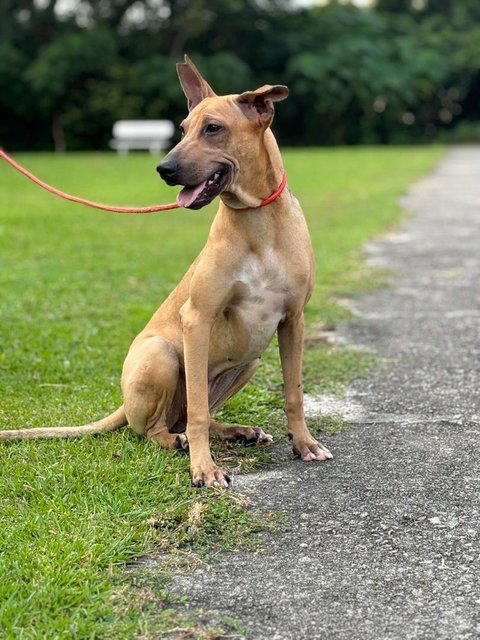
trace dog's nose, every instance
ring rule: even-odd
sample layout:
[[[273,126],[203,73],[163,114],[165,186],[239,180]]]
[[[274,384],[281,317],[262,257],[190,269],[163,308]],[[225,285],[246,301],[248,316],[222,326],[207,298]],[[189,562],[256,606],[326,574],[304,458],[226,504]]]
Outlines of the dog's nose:
[[[156,169],[161,177],[167,184],[172,185],[178,184],[176,177],[176,175],[179,169],[179,165],[177,161],[171,158],[170,159],[167,157],[158,165]]]

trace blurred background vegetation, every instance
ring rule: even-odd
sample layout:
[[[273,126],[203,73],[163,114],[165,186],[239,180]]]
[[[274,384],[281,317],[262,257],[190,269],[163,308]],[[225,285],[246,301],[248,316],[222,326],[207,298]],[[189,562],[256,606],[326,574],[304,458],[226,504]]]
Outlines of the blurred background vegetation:
[[[294,145],[379,144],[435,141],[480,142],[480,2],[476,0],[376,0],[366,7],[335,1],[322,3],[281,0],[2,0],[0,4],[0,144],[9,149],[106,149],[113,122],[119,119],[166,118],[179,122],[185,113],[185,101],[177,82],[174,63],[187,51],[218,93],[235,93],[267,83],[288,84],[292,97],[278,109],[276,128],[282,143]]]

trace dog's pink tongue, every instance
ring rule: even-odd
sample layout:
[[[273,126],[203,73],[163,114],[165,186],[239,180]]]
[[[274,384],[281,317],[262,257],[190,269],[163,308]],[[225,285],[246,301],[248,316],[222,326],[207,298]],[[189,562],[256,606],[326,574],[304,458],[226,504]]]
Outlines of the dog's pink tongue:
[[[205,186],[206,182],[206,181],[195,187],[184,187],[177,196],[176,202],[179,206],[186,207],[190,206],[195,200],[201,192]]]

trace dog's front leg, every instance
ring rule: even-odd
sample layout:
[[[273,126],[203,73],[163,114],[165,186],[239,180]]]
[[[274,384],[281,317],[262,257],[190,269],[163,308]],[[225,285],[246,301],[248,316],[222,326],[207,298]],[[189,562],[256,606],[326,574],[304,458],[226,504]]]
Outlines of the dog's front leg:
[[[213,461],[210,450],[209,437],[210,417],[208,391],[208,364],[210,337],[213,320],[205,319],[200,312],[194,309],[189,300],[182,309],[181,316],[183,331],[184,354],[187,400],[187,422],[186,433],[189,445],[192,482],[197,487],[218,485],[228,487],[231,479]]]
[[[306,461],[317,460],[324,460],[332,458],[332,454],[310,434],[305,421],[303,402],[302,371],[302,360],[304,329],[303,312],[296,316],[289,317],[279,325],[278,332],[280,355],[284,380],[285,410],[287,417],[289,436],[292,440],[294,452]]]

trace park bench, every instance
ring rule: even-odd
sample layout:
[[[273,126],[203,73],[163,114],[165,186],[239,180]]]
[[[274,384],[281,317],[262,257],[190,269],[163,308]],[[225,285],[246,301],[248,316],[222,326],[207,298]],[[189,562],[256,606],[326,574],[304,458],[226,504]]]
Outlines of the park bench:
[[[169,144],[174,132],[174,124],[168,120],[121,120],[114,123],[113,128],[113,138],[110,143],[111,148],[116,149],[119,154],[126,155],[132,149],[148,149],[152,154],[157,153],[169,146]]]

